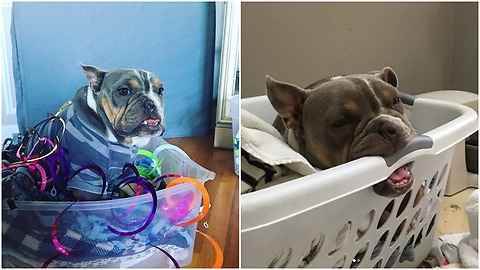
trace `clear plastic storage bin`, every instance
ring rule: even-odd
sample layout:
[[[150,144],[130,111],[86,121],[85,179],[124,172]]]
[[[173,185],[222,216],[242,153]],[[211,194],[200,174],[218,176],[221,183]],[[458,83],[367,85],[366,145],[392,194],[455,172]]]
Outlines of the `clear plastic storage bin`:
[[[147,267],[172,267],[173,263],[158,247],[170,254],[182,266],[188,265],[192,259],[197,223],[182,227],[174,225],[198,216],[202,195],[194,185],[184,183],[157,192],[157,208],[152,222],[134,237],[117,235],[109,230],[108,226],[122,232],[128,232],[142,227],[152,210],[152,196],[148,194],[121,199],[77,202],[70,207],[59,220],[57,228],[58,241],[69,251],[77,251],[81,253],[73,256],[60,255],[50,263],[49,267],[134,267],[139,265]],[[55,255],[60,253],[52,242],[52,227],[57,216],[73,202],[16,201],[17,208],[11,211],[5,202],[2,206],[2,267],[40,267]],[[158,154],[158,159],[162,161],[161,174],[173,173],[197,179],[203,184],[215,177],[215,173],[203,168],[180,152],[170,149],[165,149]],[[144,148],[153,152],[160,145],[168,143],[160,138],[155,138]],[[142,265],[147,259],[149,264]]]
[[[441,200],[444,194],[453,153],[453,146],[478,128],[477,114],[468,107],[452,103],[404,96],[404,101],[410,114],[410,120],[418,134],[406,149],[388,157],[365,157],[291,181],[241,196],[241,209],[242,267],[348,267],[374,268],[395,267],[416,267],[426,258],[431,248]],[[386,179],[397,168],[409,162],[413,164],[412,171],[414,183],[410,191],[396,198],[383,197],[376,194],[370,186]],[[265,96],[242,99],[242,108],[258,116],[269,123],[273,123],[276,113]],[[419,204],[414,205],[414,200],[422,184],[426,190]],[[380,221],[380,217],[387,208],[391,213],[386,221]],[[404,211],[399,205],[406,204]]]
[[[240,141],[239,135],[240,137],[239,126],[239,96],[238,94],[231,97],[230,98],[230,105],[232,121],[232,130],[233,140],[234,162],[234,169],[236,174],[239,175],[240,169],[239,165],[240,155],[239,143]]]

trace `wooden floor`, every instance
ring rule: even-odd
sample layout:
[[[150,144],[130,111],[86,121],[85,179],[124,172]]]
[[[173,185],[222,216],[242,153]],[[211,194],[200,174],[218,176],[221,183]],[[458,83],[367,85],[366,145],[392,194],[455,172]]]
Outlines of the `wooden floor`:
[[[206,182],[205,186],[209,193],[211,201],[211,207],[206,217],[198,223],[198,229],[214,238],[218,242],[224,253],[224,257],[223,268],[239,268],[239,185],[238,176],[234,173],[233,156],[233,150],[213,148],[213,135],[207,136],[177,138],[165,139],[170,143],[179,147],[185,151],[190,157],[193,160],[201,166],[216,173],[215,180]],[[210,242],[201,235],[197,234],[194,247],[194,254],[191,264],[186,268],[209,268],[214,264],[216,257],[216,253]],[[207,228],[203,225],[206,221],[208,224]]]

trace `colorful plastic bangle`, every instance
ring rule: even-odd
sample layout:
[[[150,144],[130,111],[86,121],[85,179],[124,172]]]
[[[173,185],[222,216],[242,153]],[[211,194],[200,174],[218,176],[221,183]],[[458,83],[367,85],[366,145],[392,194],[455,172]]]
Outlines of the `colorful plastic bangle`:
[[[207,215],[209,209],[208,205],[210,204],[210,198],[208,192],[204,186],[198,180],[188,177],[181,177],[183,178],[179,178],[172,180],[167,186],[167,190],[170,186],[171,187],[181,183],[188,183],[192,184],[200,190],[202,194],[203,204],[206,207],[203,207],[202,211],[194,218],[188,221],[177,224],[175,225],[180,226],[187,226],[197,222]]]

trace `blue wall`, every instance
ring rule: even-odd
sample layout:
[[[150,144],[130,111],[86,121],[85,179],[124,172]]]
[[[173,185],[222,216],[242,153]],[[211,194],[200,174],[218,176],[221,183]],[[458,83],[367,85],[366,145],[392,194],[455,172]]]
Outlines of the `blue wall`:
[[[72,98],[78,87],[88,84],[79,63],[81,62],[105,69],[120,68],[135,68],[148,70],[156,74],[165,83],[165,91],[167,130],[164,137],[175,137],[207,134],[211,128],[212,101],[213,97],[215,32],[215,3],[196,2],[192,3],[185,2],[171,3],[167,2],[151,3],[52,3],[14,2],[12,14],[12,33],[14,72],[17,97],[17,115],[20,131],[45,118],[48,112],[53,113],[66,101]]]

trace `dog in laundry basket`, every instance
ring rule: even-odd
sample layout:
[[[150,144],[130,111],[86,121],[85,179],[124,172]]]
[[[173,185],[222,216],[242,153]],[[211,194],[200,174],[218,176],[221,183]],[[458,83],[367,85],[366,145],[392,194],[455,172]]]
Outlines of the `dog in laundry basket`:
[[[66,129],[59,146],[69,150],[70,171],[74,171],[86,165],[94,164],[98,166],[105,172],[108,184],[122,177],[122,167],[127,162],[132,162],[139,147],[147,144],[151,137],[160,136],[164,133],[166,125],[164,113],[163,83],[152,73],[144,70],[132,69],[116,69],[105,71],[94,66],[81,64],[89,83],[88,85],[80,88],[73,99],[73,106],[68,107],[59,115],[66,121]],[[74,197],[79,200],[94,200],[99,199],[103,184],[97,175],[85,169],[73,177],[68,183],[68,189],[71,189]]]
[[[387,67],[379,71],[374,71],[364,74],[359,74],[329,77],[318,81],[304,88],[291,84],[277,81],[267,75],[266,81],[267,95],[273,107],[278,113],[274,125],[280,132],[291,147],[305,157],[312,165],[322,169],[326,169],[364,156],[389,155],[406,147],[414,137],[416,133],[404,113],[404,108],[397,89],[398,81],[396,74],[391,68]],[[413,178],[410,174],[408,165],[404,165],[393,172],[388,179],[373,186],[374,191],[380,195],[390,197],[397,197],[407,192],[413,184]]]

